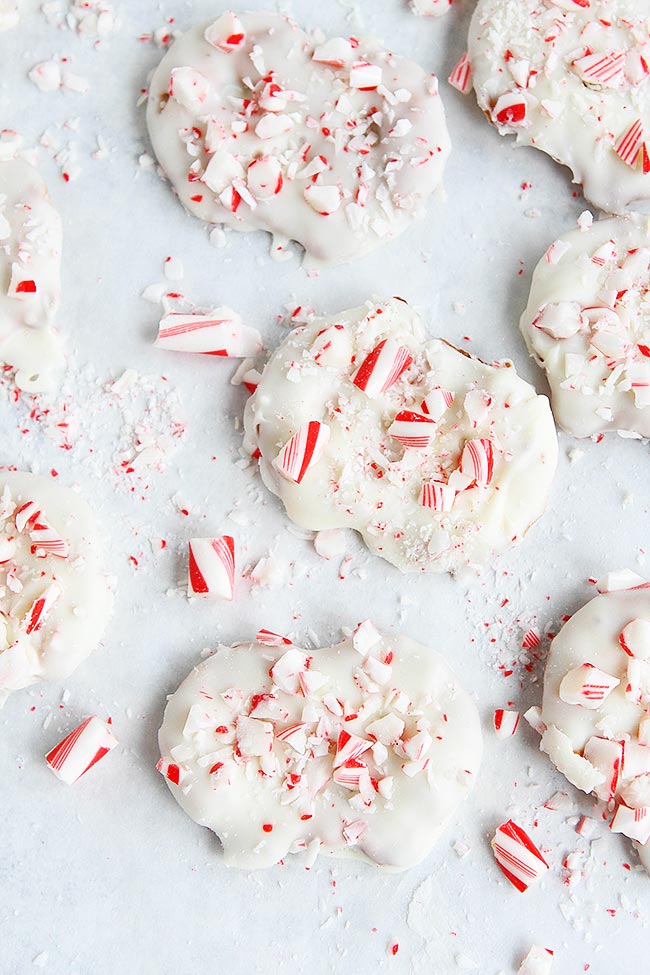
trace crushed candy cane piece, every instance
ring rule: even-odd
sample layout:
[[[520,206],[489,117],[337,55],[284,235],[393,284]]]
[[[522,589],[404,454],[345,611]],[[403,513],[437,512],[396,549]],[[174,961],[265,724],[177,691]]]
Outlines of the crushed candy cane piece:
[[[650,657],[650,620],[638,618],[633,620],[625,626],[619,636],[619,644],[626,654],[630,656],[645,660]]]
[[[514,736],[517,730],[520,719],[520,715],[518,711],[499,709],[495,709],[493,717],[493,724],[496,737],[500,740]]]
[[[206,315],[171,313],[164,316],[159,323],[159,332],[154,346],[167,350],[186,352],[225,357],[245,358],[256,355],[263,349],[261,336],[257,330],[243,324],[239,315],[230,309],[221,307]]]
[[[330,431],[327,425],[314,420],[299,429],[284,446],[273,463],[276,470],[285,478],[299,485],[307,473],[318,461],[322,455],[329,440]]]
[[[563,678],[560,684],[559,693],[560,699],[568,704],[577,705],[594,710],[598,709],[601,704],[620,683],[620,680],[589,663],[585,663],[569,671]]]
[[[495,858],[499,867],[510,882],[521,892],[525,892],[530,885],[538,881],[548,871],[549,866],[538,849],[524,830],[511,820],[498,827],[491,843]]]
[[[50,751],[45,757],[46,762],[56,777],[67,784],[73,784],[118,744],[108,724],[96,716],[91,716]]]
[[[226,535],[218,538],[194,538],[189,541],[188,596],[202,595],[232,600],[234,595],[235,563],[235,555],[234,538]]]
[[[376,397],[388,391],[398,380],[403,373],[412,363],[412,357],[408,349],[401,347],[394,339],[385,339],[380,342],[366,357],[352,377],[352,383],[371,397]]]
[[[460,59],[452,71],[448,79],[449,84],[460,92],[465,94],[472,88],[472,72],[468,52],[465,52]]]
[[[632,809],[622,802],[617,805],[614,816],[610,824],[611,832],[621,833],[644,846],[650,837],[650,807],[645,806]]]

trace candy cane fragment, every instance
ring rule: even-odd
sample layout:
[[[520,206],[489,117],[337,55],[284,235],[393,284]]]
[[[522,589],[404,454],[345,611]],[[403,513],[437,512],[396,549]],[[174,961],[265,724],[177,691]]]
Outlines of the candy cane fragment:
[[[633,590],[641,590],[650,588],[650,583],[631,570],[623,569],[610,572],[597,581],[596,586],[598,592],[602,594],[610,592]]]
[[[55,776],[67,784],[73,784],[119,743],[107,724],[96,716],[91,716],[50,751],[44,758]]]
[[[409,410],[403,410],[398,413],[388,430],[388,434],[405,447],[421,449],[429,446],[434,436],[436,424],[432,418],[423,414]]]
[[[470,90],[472,83],[472,72],[471,63],[469,59],[468,52],[465,52],[460,59],[452,71],[448,79],[448,83],[460,92],[465,94]]]
[[[624,765],[624,753],[625,745],[623,741],[617,741],[596,737],[592,737],[586,742],[582,756],[605,777],[604,782],[597,784],[593,790],[600,799],[607,802],[615,797]]]
[[[204,35],[206,41],[213,46],[225,53],[229,53],[241,46],[246,38],[242,23],[234,13],[228,11],[212,24],[206,28]]]
[[[161,758],[158,762],[156,766],[157,771],[166,779],[175,785],[179,786],[185,776],[185,772],[178,764],[167,758]]]
[[[391,339],[385,339],[380,342],[366,357],[353,376],[351,381],[358,388],[363,391],[371,398],[386,392],[396,383],[402,374],[411,364],[413,360],[407,348],[399,346],[397,342]]]
[[[494,465],[494,452],[492,442],[488,439],[483,438],[466,441],[461,457],[460,468],[461,472],[469,477],[480,487],[486,487],[492,481]]]
[[[62,594],[62,589],[58,583],[52,582],[45,590],[34,602],[21,622],[21,626],[24,626],[26,635],[30,635],[34,632],[38,632],[44,624],[51,610]]]
[[[586,55],[572,62],[573,68],[583,81],[597,84],[602,87],[612,88],[616,87],[624,80],[626,56],[625,52],[609,52],[607,53],[594,53]]]
[[[626,654],[630,656],[645,660],[650,657],[650,620],[637,618],[626,625],[623,629],[618,638],[619,644]]]
[[[242,323],[241,318],[237,313],[225,307],[221,307],[206,315],[170,313],[161,319],[157,338],[154,345],[161,349],[224,357],[245,358],[258,354],[262,350],[263,344],[260,334],[257,330]]]
[[[569,671],[562,679],[559,690],[559,696],[564,703],[581,706],[588,709],[597,710],[601,704],[620,683],[620,680],[589,663],[585,663]]]
[[[284,478],[295,483],[300,484],[310,468],[321,458],[329,440],[330,430],[327,425],[315,420],[310,421],[298,430],[283,447],[273,464],[276,469]]]
[[[344,730],[341,730],[338,735],[336,747],[336,755],[334,761],[334,769],[346,763],[357,759],[366,751],[371,748],[373,743],[358,736],[351,734]]]
[[[507,125],[514,128],[523,126],[527,124],[527,103],[525,98],[518,92],[508,92],[500,96],[495,105],[492,111],[492,115],[495,122],[502,125]]]
[[[452,511],[456,495],[456,490],[447,483],[435,481],[431,481],[423,483],[421,490],[419,502],[421,506],[435,511],[444,512]]]
[[[519,968],[517,975],[551,975],[553,963],[553,950],[534,945],[529,952]]]
[[[235,559],[234,539],[228,535],[216,538],[191,539],[189,543],[188,592],[189,596],[202,595],[232,600],[234,595]]]
[[[648,150],[648,145],[645,139],[644,127],[641,119],[636,119],[624,132],[615,146],[614,150],[621,160],[632,168],[636,167],[641,159],[643,173],[647,175],[650,171],[650,156]]]
[[[495,709],[493,717],[493,724],[496,737],[501,740],[514,736],[519,725],[520,719],[520,714],[516,711],[500,709]]]
[[[290,646],[292,642],[291,640],[274,632],[264,628],[261,628],[256,635],[256,642],[268,646],[280,646],[285,645]]]
[[[614,816],[610,824],[611,832],[621,833],[644,846],[650,838],[650,806],[644,806],[633,809],[623,803],[618,803]]]
[[[510,882],[521,892],[525,892],[531,884],[539,880],[548,871],[549,866],[538,849],[524,830],[511,820],[498,827],[491,843],[495,858],[499,867]]]

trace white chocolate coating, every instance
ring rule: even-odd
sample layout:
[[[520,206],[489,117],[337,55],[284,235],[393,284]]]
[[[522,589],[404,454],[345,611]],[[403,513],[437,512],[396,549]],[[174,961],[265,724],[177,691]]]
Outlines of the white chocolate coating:
[[[535,269],[527,308],[519,324],[531,353],[546,372],[552,394],[552,406],[556,420],[563,429],[579,438],[616,430],[650,438],[650,306],[647,295],[650,289],[650,218],[632,215],[598,221],[589,230],[568,232],[553,244]]]
[[[70,675],[98,644],[102,637],[112,610],[113,596],[102,567],[100,544],[90,510],[80,496],[50,479],[26,473],[0,471],[0,703],[4,702],[9,693],[43,680],[60,680]],[[18,532],[16,525],[16,510],[32,500],[41,514],[37,522],[53,528],[69,552],[64,558],[44,551],[30,535],[29,526]],[[30,611],[38,599],[47,593],[56,595],[51,607],[43,613],[41,626],[28,633]]]
[[[353,855],[394,870],[409,868],[425,858],[456,809],[472,788],[480,763],[483,744],[477,708],[439,655],[406,638],[378,635],[370,623],[370,647],[354,647],[353,639],[308,654],[293,647],[271,647],[253,643],[232,648],[220,646],[213,656],[195,668],[168,701],[159,737],[161,754],[180,764],[180,785],[168,784],[175,798],[191,818],[214,831],[221,840],[226,864],[249,869],[271,867],[292,851],[337,856]],[[363,775],[358,786],[337,784],[337,743],[343,731],[371,744],[373,731],[388,743],[366,748],[350,767]],[[287,651],[308,662],[314,690],[309,693],[283,691],[268,674]],[[270,703],[280,717],[265,721],[249,717],[252,694],[274,694]],[[295,724],[303,727],[295,746],[276,737]],[[267,743],[255,748],[260,733]],[[209,771],[221,761],[218,775]],[[263,757],[249,754],[264,751]]]
[[[280,14],[261,13],[225,14],[215,24],[194,28],[175,41],[152,76],[147,115],[150,137],[159,162],[185,207],[201,219],[242,231],[265,230],[273,234],[272,256],[282,256],[287,240],[297,240],[305,248],[307,265],[329,265],[352,260],[402,232],[423,211],[425,202],[440,183],[450,145],[437,80],[414,63],[386,51],[375,41],[325,40],[320,34],[309,34]],[[231,50],[221,50],[205,37],[225,37],[241,29],[245,38]]]
[[[618,803],[623,799],[630,805],[641,806],[642,789],[650,770],[650,747],[640,731],[640,723],[649,714],[650,698],[635,700],[630,692],[628,667],[635,658],[624,651],[618,638],[630,622],[638,620],[650,621],[650,587],[604,593],[595,597],[572,616],[552,642],[545,670],[542,718],[547,727],[541,746],[572,783],[585,792],[596,790],[601,798],[606,798],[602,790],[609,792],[610,777],[583,756],[591,737],[624,744],[622,768],[610,796]],[[562,699],[561,683],[569,672],[588,662],[621,682],[594,709],[592,700],[585,706],[567,703]],[[638,847],[646,868],[650,863],[648,843]],[[650,789],[645,800],[650,802]]]
[[[650,139],[650,77],[645,71],[650,62],[650,11],[646,0],[592,0],[588,3],[568,0],[479,0],[470,25],[468,46],[478,104],[502,134],[515,133],[518,144],[535,146],[570,168],[577,183],[582,183],[585,197],[607,212],[616,213],[645,206],[650,200],[650,174],[643,173],[643,154],[634,157],[628,165],[614,150],[634,121],[640,120],[646,140]],[[505,96],[525,107],[525,119],[508,121],[507,102],[498,100]],[[600,55],[614,55],[611,66],[602,71],[592,65]]]
[[[60,271],[62,240],[61,220],[49,200],[46,185],[36,170],[21,157],[0,161],[0,362],[13,366],[17,371],[15,379],[17,387],[33,391],[51,390],[58,385],[64,364],[61,340],[54,330],[54,319],[60,299]],[[32,288],[32,281],[36,290],[14,292],[22,286]]]
[[[426,340],[422,322],[403,300],[393,299],[365,305],[327,320],[319,319],[291,333],[271,358],[245,412],[246,444],[251,453],[260,450],[260,472],[267,487],[280,497],[292,522],[312,530],[348,527],[359,531],[370,549],[404,571],[454,572],[468,565],[483,565],[523,536],[544,511],[557,460],[557,437],[548,401],[517,376],[512,364],[488,365],[438,339]],[[356,368],[377,343],[388,338],[409,350],[414,362],[387,392],[371,398],[351,382]],[[274,465],[280,449],[298,428],[313,419],[329,426],[329,439],[320,457],[298,485],[281,476]],[[404,448],[387,432],[400,410],[421,410],[420,403],[440,386],[455,397],[432,428],[431,444],[425,449]],[[488,486],[471,486],[458,469],[465,443],[474,438],[489,438],[494,450],[494,474]],[[450,510],[438,511],[420,504],[423,483],[450,480],[459,487]],[[323,329],[335,325],[335,345],[322,357],[311,348]]]

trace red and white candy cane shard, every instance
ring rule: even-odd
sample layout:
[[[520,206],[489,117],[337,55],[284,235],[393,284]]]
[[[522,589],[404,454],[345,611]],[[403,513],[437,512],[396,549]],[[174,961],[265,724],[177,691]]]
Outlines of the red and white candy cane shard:
[[[461,57],[449,76],[448,81],[450,85],[465,95],[470,90],[472,83],[472,70],[468,52],[465,52]]]
[[[574,61],[573,66],[581,79],[588,83],[594,83],[601,87],[617,87],[625,78],[625,72],[626,52],[609,52],[607,53],[596,53],[588,54]]]
[[[620,680],[589,663],[585,663],[569,671],[563,678],[560,684],[559,693],[560,698],[564,703],[581,706],[588,709],[597,710],[601,704],[620,683]]]
[[[446,411],[453,403],[455,398],[454,393],[448,390],[437,387],[430,392],[420,404],[421,412],[430,417],[436,422],[440,420]]]
[[[644,846],[650,838],[650,806],[643,806],[636,808],[631,808],[621,802],[617,807],[613,818],[610,824],[610,828],[613,832],[620,833]]]
[[[374,90],[381,84],[382,78],[382,69],[379,65],[375,65],[365,61],[357,61],[351,65],[349,83],[351,88],[355,88],[364,91]]]
[[[519,127],[524,127],[527,123],[527,101],[521,92],[507,92],[500,96],[495,105],[492,111],[493,120],[500,125],[507,125],[514,128]]]
[[[34,297],[38,292],[36,281],[30,276],[29,271],[20,264],[14,263],[12,265],[10,282],[7,293],[9,297],[20,300],[27,300]]]
[[[591,257],[592,263],[599,267],[604,267],[616,260],[617,254],[617,247],[615,241],[610,239],[595,250]]]
[[[614,150],[621,160],[629,166],[635,168],[641,158],[643,172],[647,174],[650,170],[650,161],[647,144],[645,140],[644,126],[641,119],[636,119],[623,133],[616,144]]]
[[[244,358],[258,354],[263,346],[260,334],[257,330],[243,324],[239,315],[227,308],[220,308],[207,315],[171,313],[163,317],[159,324],[159,332],[154,346],[167,350],[223,357]]]
[[[234,540],[230,535],[216,538],[192,539],[189,543],[189,594],[211,596],[232,601],[234,594],[235,562],[235,551]]]
[[[546,730],[546,725],[542,718],[541,708],[537,706],[531,706],[524,714],[523,716],[531,728],[541,736]]]
[[[598,737],[591,737],[585,744],[583,756],[586,760],[605,776],[605,781],[594,788],[595,794],[606,803],[615,797],[624,765],[624,752],[625,746],[623,741],[615,741]]]
[[[499,709],[495,709],[493,717],[493,724],[496,737],[500,740],[514,736],[519,725],[520,719],[520,715],[518,711]]]
[[[466,441],[461,457],[460,468],[462,473],[472,478],[480,488],[490,484],[493,476],[494,464],[494,451],[492,442],[488,439],[483,438]]]
[[[308,422],[295,433],[285,445],[274,462],[274,466],[282,476],[296,484],[300,484],[310,468],[319,461],[329,441],[330,429],[326,424],[314,420]]]
[[[633,620],[625,626],[619,636],[619,644],[623,650],[627,655],[641,659],[646,659],[650,658],[650,620],[639,618]]]
[[[59,532],[39,517],[33,525],[29,533],[31,539],[37,548],[49,554],[62,558],[67,558],[69,554],[69,545],[61,536]]]
[[[372,747],[373,742],[363,739],[344,730],[341,730],[338,736],[336,750],[336,755],[334,761],[334,769],[350,761],[356,760],[366,751]]]
[[[618,591],[639,590],[650,589],[650,583],[631,570],[623,569],[608,573],[596,582],[597,591],[601,594]]]
[[[158,762],[156,766],[157,771],[165,777],[169,781],[176,785],[180,785],[184,776],[184,772],[177,763],[173,762],[171,759],[161,758]]]
[[[397,413],[393,422],[388,430],[388,434],[405,447],[422,449],[429,446],[433,438],[436,424],[432,418],[421,413],[408,410],[404,410]]]
[[[25,628],[26,635],[30,635],[42,628],[51,610],[62,594],[61,586],[57,582],[52,582],[45,590],[34,602],[23,619],[22,624]]]
[[[538,849],[524,830],[511,820],[498,827],[491,843],[495,858],[499,867],[510,882],[521,892],[525,892],[531,884],[539,880],[550,867]]]
[[[537,648],[540,643],[540,637],[538,631],[531,627],[525,634],[522,641],[522,649],[526,649],[528,650]]]
[[[443,482],[433,481],[423,483],[421,490],[419,501],[421,506],[435,511],[444,512],[452,511],[456,495],[455,489],[448,484]]]
[[[553,960],[554,952],[550,949],[545,948],[535,945],[533,945],[518,970],[517,975],[551,975],[553,964]]]
[[[291,646],[292,641],[289,639],[268,629],[262,628],[256,633],[256,642],[268,646]]]
[[[16,529],[20,534],[27,529],[29,531],[41,516],[40,508],[35,502],[29,501],[24,504],[15,511],[14,516],[14,521]]]
[[[205,29],[204,37],[207,42],[225,53],[229,53],[241,46],[245,39],[245,35],[242,23],[234,13],[228,11],[212,24]]]
[[[385,339],[380,342],[366,357],[354,374],[351,381],[355,386],[363,391],[370,397],[375,397],[388,391],[398,380],[402,374],[411,364],[413,360],[409,350],[391,339]]]
[[[119,743],[107,724],[96,716],[91,716],[50,751],[45,757],[46,762],[56,777],[68,784],[74,783]]]

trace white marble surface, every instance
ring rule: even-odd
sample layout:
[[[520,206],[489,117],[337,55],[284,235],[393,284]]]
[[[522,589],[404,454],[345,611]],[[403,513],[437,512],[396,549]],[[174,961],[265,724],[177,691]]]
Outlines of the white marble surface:
[[[590,850],[566,822],[569,814],[542,808],[563,780],[552,772],[527,726],[510,742],[497,742],[489,731],[493,707],[539,702],[538,670],[502,674],[519,657],[522,634],[535,615],[542,629],[552,629],[593,592],[586,579],[624,565],[643,573],[648,536],[648,447],[614,437],[597,444],[561,437],[561,461],[549,512],[524,542],[478,580],[404,577],[351,540],[352,570],[346,580],[288,528],[278,502],[264,491],[254,471],[238,468],[243,391],[229,384],[233,363],[172,355],[152,348],[158,310],[139,297],[170,254],[185,262],[182,290],[197,302],[232,305],[274,345],[282,333],[276,321],[286,303],[311,305],[326,314],[358,304],[373,293],[402,295],[424,313],[432,330],[488,359],[511,356],[522,374],[544,390],[543,376],[528,359],[517,325],[534,265],[553,238],[571,227],[584,206],[564,171],[531,149],[516,150],[484,121],[474,102],[441,83],[454,147],[446,178],[447,201],[433,201],[426,222],[359,263],[308,278],[297,262],[273,265],[265,236],[230,236],[224,250],[213,249],[202,224],[185,214],[155,173],[137,168],[138,155],[148,148],[143,113],[134,103],[161,51],[136,39],[173,16],[179,28],[222,11],[220,2],[121,2],[122,29],[98,50],[68,31],[57,31],[26,1],[20,27],[0,37],[0,121],[36,144],[46,128],[78,117],[78,130],[63,134],[79,143],[80,177],[66,184],[47,150],[39,153],[65,232],[62,324],[74,361],[64,396],[82,433],[70,452],[58,447],[47,427],[0,387],[0,463],[46,472],[54,468],[93,502],[106,535],[106,556],[118,581],[116,612],[104,644],[66,684],[16,693],[0,714],[0,774],[3,818],[0,912],[3,974],[18,975],[42,968],[57,975],[184,975],[188,973],[402,973],[514,972],[533,941],[556,950],[555,975],[632,971],[647,940],[648,883],[625,840],[602,828]],[[321,861],[308,873],[296,861],[259,875],[224,869],[216,839],[184,817],[155,770],[157,735],[165,700],[210,643],[251,637],[261,625],[324,642],[365,615],[444,652],[479,702],[486,729],[486,758],[474,800],[421,867],[397,877],[345,862]],[[111,475],[116,436],[125,428],[97,387],[127,369],[167,378],[166,388],[179,390],[188,434],[163,472],[140,478],[132,494]],[[299,21],[338,33],[370,31],[445,78],[461,53],[471,1],[463,0],[441,21],[416,19],[401,0],[311,3],[301,0],[291,7]],[[285,587],[262,591],[239,579],[235,603],[189,603],[182,590],[186,538],[224,530],[236,535],[243,569],[273,550],[288,572]],[[41,756],[91,712],[111,715],[122,746],[74,787],[53,779]],[[511,814],[547,852],[552,869],[541,885],[521,896],[501,878],[489,850],[489,835]],[[40,93],[25,77],[36,61],[65,54],[92,85],[89,94]],[[563,883],[563,859],[579,849],[584,876],[573,888]],[[110,146],[107,159],[91,159],[98,133]],[[462,860],[451,846],[458,840],[471,848]],[[575,796],[576,805],[588,813],[591,801]]]

